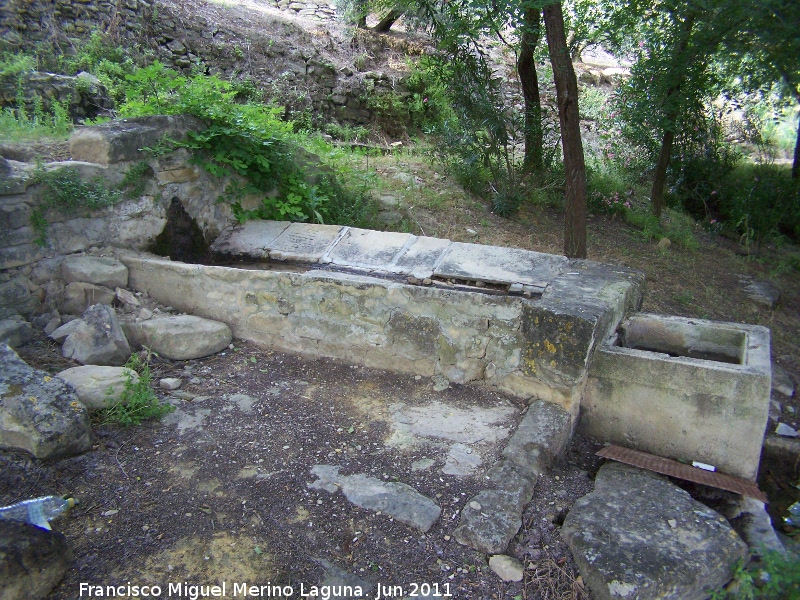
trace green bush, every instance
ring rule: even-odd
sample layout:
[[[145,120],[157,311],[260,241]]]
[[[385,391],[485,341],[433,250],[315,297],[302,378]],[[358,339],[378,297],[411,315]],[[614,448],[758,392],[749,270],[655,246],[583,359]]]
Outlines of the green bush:
[[[784,235],[800,240],[800,181],[791,178],[789,166],[763,165],[742,162],[720,182],[719,188],[711,192],[718,197],[719,212],[728,225],[737,230],[740,234],[752,237],[752,241],[759,244],[766,239]]]
[[[725,589],[715,591],[711,596],[711,600],[781,600],[793,598],[800,598],[800,560],[795,556],[789,553],[785,554],[777,551],[766,551],[759,554],[762,558],[759,562],[748,565],[740,565],[736,571],[732,582]]]
[[[161,403],[151,387],[152,377],[147,360],[142,360],[138,354],[133,354],[127,362],[125,366],[137,372],[139,376],[138,381],[134,381],[132,374],[128,373],[122,392],[118,400],[107,400],[108,407],[102,410],[102,422],[116,424],[126,427],[139,425],[146,420],[160,418],[175,410],[175,406],[168,403]],[[113,394],[114,390],[109,390],[109,395]]]
[[[618,170],[614,168],[614,163],[604,163],[587,161],[587,206],[592,211],[605,214],[624,214],[633,207],[630,199],[631,189],[624,177]]]
[[[320,174],[312,180],[309,174],[309,158],[298,149],[309,138],[293,132],[293,123],[281,120],[284,108],[252,101],[238,102],[238,87],[214,76],[198,75],[186,77],[156,62],[129,75],[126,101],[119,109],[121,116],[138,116],[156,114],[191,114],[205,122],[208,127],[203,131],[189,133],[186,140],[180,144],[193,150],[194,160],[215,177],[232,178],[222,199],[231,203],[238,220],[257,218],[326,223],[357,224],[343,219],[362,220],[366,201],[345,190],[336,173],[317,165]],[[245,210],[240,201],[254,195],[262,198],[259,208]]]

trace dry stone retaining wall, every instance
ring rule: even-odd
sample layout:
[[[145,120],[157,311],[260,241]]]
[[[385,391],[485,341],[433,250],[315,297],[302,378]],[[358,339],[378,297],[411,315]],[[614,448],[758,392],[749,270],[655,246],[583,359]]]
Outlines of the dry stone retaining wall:
[[[332,47],[327,30],[309,31],[290,21],[274,21],[269,25],[275,30],[243,39],[240,31],[227,25],[218,8],[212,9],[208,17],[155,1],[137,0],[82,0],[78,2],[63,0],[12,0],[0,9],[0,35],[11,48],[29,49],[36,43],[49,41],[61,46],[69,46],[73,40],[84,39],[95,29],[117,36],[121,44],[136,43],[148,46],[163,64],[189,74],[202,63],[208,71],[225,79],[251,78],[272,97],[296,114],[306,111],[316,117],[334,118],[342,123],[365,125],[373,120],[373,110],[365,99],[368,94],[397,93],[401,98],[409,95],[400,74],[389,75],[375,71],[336,67],[328,55]],[[282,2],[274,4],[290,14],[322,21],[334,18],[334,9],[326,2]],[[16,81],[0,82],[0,106],[16,105]],[[33,89],[45,97],[72,97],[74,92],[44,84]],[[72,111],[76,117],[93,116],[89,111]],[[363,55],[367,56],[372,51],[364,49]]]

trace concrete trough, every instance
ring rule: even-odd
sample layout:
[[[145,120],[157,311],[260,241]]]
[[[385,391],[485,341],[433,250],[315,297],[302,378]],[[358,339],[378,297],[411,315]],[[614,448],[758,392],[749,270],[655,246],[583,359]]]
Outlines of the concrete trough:
[[[591,365],[586,388],[581,403],[580,429],[592,437],[681,461],[696,461],[715,466],[717,470],[752,481],[756,479],[763,440],[768,417],[771,381],[770,332],[765,327],[649,314],[636,314],[622,322],[615,335],[597,349]]]

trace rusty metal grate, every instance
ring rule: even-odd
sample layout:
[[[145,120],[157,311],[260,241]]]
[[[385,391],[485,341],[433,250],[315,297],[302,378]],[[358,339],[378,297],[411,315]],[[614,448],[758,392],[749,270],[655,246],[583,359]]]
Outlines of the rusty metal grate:
[[[729,491],[750,497],[765,503],[768,501],[764,493],[760,491],[756,485],[746,480],[719,472],[713,472],[665,458],[639,451],[614,445],[610,445],[597,452],[598,456],[656,472],[665,475]]]

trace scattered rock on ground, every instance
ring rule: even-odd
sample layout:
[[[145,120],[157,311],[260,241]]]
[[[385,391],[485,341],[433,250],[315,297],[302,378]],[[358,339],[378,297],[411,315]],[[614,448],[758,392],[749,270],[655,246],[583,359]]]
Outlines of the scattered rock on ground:
[[[779,423],[775,429],[775,433],[780,436],[791,437],[796,437],[800,436],[800,433],[792,427],[784,423]]]
[[[510,556],[501,554],[499,555],[494,555],[489,558],[489,567],[504,581],[510,581],[517,582],[522,581],[524,574],[524,567],[520,561]]]
[[[81,323],[81,319],[74,319],[59,326],[49,334],[48,334],[51,339],[60,344],[64,342],[68,336],[77,331]]]
[[[772,366],[772,389],[787,397],[793,397],[795,392],[795,386],[788,374],[780,366],[773,363]]]
[[[63,356],[73,359],[84,365],[106,365],[117,366],[124,365],[131,354],[131,349],[117,319],[114,309],[106,305],[97,304],[87,309],[64,341],[62,347]],[[61,327],[54,334],[60,331]]]
[[[32,600],[46,597],[66,573],[71,557],[71,553],[65,536],[59,532],[51,531],[26,523],[0,519],[0,590],[3,600]]]
[[[720,514],[691,498],[689,494],[664,477],[651,472],[612,462],[601,467],[595,482],[595,490],[577,501],[567,515],[561,533],[572,553],[583,577],[597,600],[625,597],[641,599],[671,597],[689,600],[706,598],[711,590],[718,589],[730,580],[738,561],[744,560],[747,554],[747,546]]]
[[[315,465],[310,472],[319,478],[308,485],[313,489],[321,489],[333,493],[340,489],[350,502],[362,508],[381,512],[423,532],[427,532],[441,514],[441,508],[432,500],[421,494],[409,485],[396,481],[386,482],[363,474],[347,475],[339,475],[339,467],[328,465]]]
[[[0,396],[2,400],[0,407],[0,447],[13,448],[26,451],[41,459],[56,458],[81,454],[91,448],[91,430],[86,407],[81,403],[72,388],[63,380],[51,377],[47,373],[31,368],[7,344],[0,344]]]
[[[753,280],[743,276],[739,278],[744,287],[744,291],[748,298],[757,305],[766,307],[771,309],[776,306],[780,298],[780,289],[774,284],[770,282]]]
[[[116,298],[121,304],[126,305],[132,308],[137,308],[141,306],[141,303],[137,297],[131,292],[123,288],[118,287],[115,291]]]
[[[324,559],[319,558],[314,560],[324,569],[324,576],[319,585],[320,589],[325,588],[329,590],[346,590],[348,585],[354,592],[355,596],[336,595],[336,599],[347,600],[352,597],[356,598],[369,597],[374,597],[369,593],[375,584],[365,579],[363,579],[335,565]]]
[[[162,357],[174,360],[187,360],[205,357],[223,350],[231,343],[232,333],[228,326],[221,322],[190,315],[178,315],[180,316],[155,317],[143,322],[132,325],[137,341]]]
[[[170,391],[178,389],[182,385],[182,380],[179,378],[162,378],[159,382],[159,388]]]
[[[463,444],[454,444],[450,449],[444,466],[442,472],[447,475],[466,476],[473,474],[478,467],[482,464],[482,456],[471,448]]]
[[[111,403],[119,402],[129,380],[133,385],[139,381],[139,375],[133,370],[125,367],[89,365],[85,366],[75,367],[59,372],[57,376],[71,384],[75,389],[79,399],[89,410],[96,410],[107,408]]]
[[[124,264],[114,258],[89,256],[73,255],[65,258],[62,264],[62,273],[66,283],[79,282],[89,283],[114,289],[118,287],[125,288],[128,282],[128,269]]]
[[[454,532],[455,539],[460,543],[489,554],[498,554],[504,552],[522,524],[521,520],[524,506],[530,501],[537,477],[546,471],[567,446],[571,433],[571,418],[559,405],[537,400],[529,406],[525,415],[503,451],[504,458],[491,468],[487,475],[491,488],[478,493],[461,512],[459,526]]]
[[[19,347],[31,339],[32,335],[32,331],[31,324],[21,316],[17,315],[0,321],[0,343],[5,343],[14,348]]]

